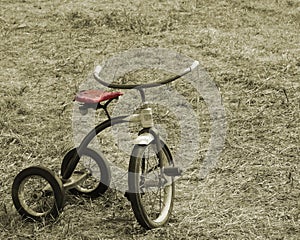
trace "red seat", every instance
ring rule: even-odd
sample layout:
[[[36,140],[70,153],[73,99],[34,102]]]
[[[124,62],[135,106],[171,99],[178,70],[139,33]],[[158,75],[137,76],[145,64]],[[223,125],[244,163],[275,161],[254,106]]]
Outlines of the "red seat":
[[[121,92],[106,92],[101,90],[95,89],[91,89],[93,90],[85,90],[80,92],[76,94],[75,100],[79,102],[88,103],[100,103],[100,102],[116,98],[124,94]]]

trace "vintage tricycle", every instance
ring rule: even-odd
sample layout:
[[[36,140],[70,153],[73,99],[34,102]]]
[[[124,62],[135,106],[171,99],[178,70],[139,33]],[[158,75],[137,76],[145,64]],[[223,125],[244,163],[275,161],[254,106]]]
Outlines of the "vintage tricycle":
[[[131,154],[128,170],[128,189],[125,194],[131,204],[135,216],[140,225],[147,229],[163,226],[169,219],[172,210],[175,187],[174,177],[181,175],[182,170],[174,163],[170,150],[166,144],[161,138],[159,132],[154,126],[151,107],[146,102],[144,89],[158,86],[169,83],[189,73],[199,65],[197,60],[191,66],[185,69],[182,73],[162,81],[144,84],[134,84],[130,85],[112,84],[103,81],[99,76],[101,69],[100,65],[96,67],[93,76],[98,82],[106,87],[116,89],[138,89],[143,104],[138,114],[111,118],[107,108],[109,104],[123,94],[119,91],[111,92],[99,90],[87,90],[79,92],[76,96],[75,100],[80,103],[79,109],[84,113],[90,108],[103,109],[107,117],[106,121],[102,122],[87,134],[79,146],[69,151],[63,159],[59,176],[44,166],[32,166],[23,170],[15,177],[12,188],[12,198],[15,207],[22,217],[33,220],[56,219],[64,207],[66,190],[72,193],[94,198],[104,194],[110,185],[111,175],[109,164],[101,152],[97,152],[89,148],[89,143],[102,131],[114,125],[131,122],[141,123],[142,128],[134,142],[134,147]],[[78,169],[79,161],[85,161],[84,167]]]

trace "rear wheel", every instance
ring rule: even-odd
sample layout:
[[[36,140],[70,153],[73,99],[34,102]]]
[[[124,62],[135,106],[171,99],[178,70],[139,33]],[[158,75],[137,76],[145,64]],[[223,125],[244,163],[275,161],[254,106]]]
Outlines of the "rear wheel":
[[[168,222],[173,206],[173,200],[175,192],[175,184],[172,177],[168,176],[163,173],[163,168],[173,166],[173,163],[171,155],[166,145],[163,145],[160,155],[156,149],[156,145],[153,143],[147,146],[136,145],[133,150],[132,153],[129,166],[129,173],[128,177],[129,189],[128,195],[133,211],[138,222],[146,229],[150,229],[162,226]]]
[[[100,155],[92,149],[86,148],[82,154],[74,172],[71,177],[75,177],[80,175],[87,174],[87,178],[83,181],[79,183],[73,188],[69,190],[72,194],[81,195],[94,198],[98,197],[104,193],[108,189],[111,180],[111,176],[108,162]],[[67,168],[69,163],[74,157],[78,157],[77,149],[74,148],[66,154],[63,160],[61,167],[61,175],[63,176]]]
[[[14,205],[17,210],[22,217],[40,221],[44,219],[55,219],[59,214],[62,210],[64,205],[65,195],[64,189],[61,180],[50,170],[44,167],[38,166],[33,166],[23,170],[15,177],[12,188],[12,197]]]

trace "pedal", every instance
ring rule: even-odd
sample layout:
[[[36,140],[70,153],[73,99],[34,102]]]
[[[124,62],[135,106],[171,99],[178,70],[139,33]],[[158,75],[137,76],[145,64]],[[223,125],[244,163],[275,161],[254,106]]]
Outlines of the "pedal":
[[[182,175],[183,170],[178,167],[165,167],[163,170],[163,171],[165,175],[173,177],[180,176]]]

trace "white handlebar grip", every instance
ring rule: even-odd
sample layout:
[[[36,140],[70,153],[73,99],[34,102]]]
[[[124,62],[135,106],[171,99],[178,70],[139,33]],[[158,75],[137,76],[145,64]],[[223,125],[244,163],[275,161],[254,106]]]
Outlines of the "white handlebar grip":
[[[94,74],[95,72],[98,76],[99,75],[102,69],[103,68],[99,65],[97,65],[94,71]]]
[[[200,63],[196,60],[197,61],[194,61],[192,65],[190,67],[191,71],[195,69],[199,64]]]

